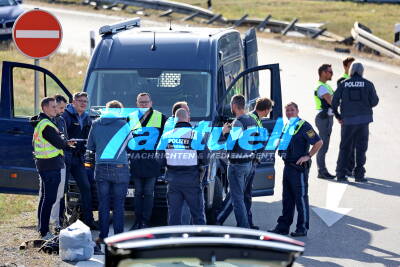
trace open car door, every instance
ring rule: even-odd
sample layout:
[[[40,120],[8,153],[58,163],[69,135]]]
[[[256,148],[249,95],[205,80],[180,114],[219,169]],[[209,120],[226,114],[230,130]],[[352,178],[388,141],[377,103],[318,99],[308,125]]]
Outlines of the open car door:
[[[40,98],[57,94],[63,95],[71,102],[72,98],[71,94],[55,75],[41,67],[33,65],[21,63],[3,61],[2,72],[2,80],[0,106],[0,192],[6,193],[33,194],[37,193],[39,188],[39,181],[33,158],[32,136],[34,130],[29,121],[34,114],[34,75],[35,71],[39,72],[39,94]]]

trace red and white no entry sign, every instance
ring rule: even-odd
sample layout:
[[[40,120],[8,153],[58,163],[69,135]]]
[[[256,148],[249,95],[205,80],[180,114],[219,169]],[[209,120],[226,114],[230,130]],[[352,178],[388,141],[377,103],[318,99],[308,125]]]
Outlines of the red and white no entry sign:
[[[44,10],[34,9],[35,10],[28,11],[19,16],[14,25],[12,33],[13,35],[13,39],[19,51],[29,57],[37,59],[48,57],[57,50],[62,40],[62,28],[57,18],[50,13]]]

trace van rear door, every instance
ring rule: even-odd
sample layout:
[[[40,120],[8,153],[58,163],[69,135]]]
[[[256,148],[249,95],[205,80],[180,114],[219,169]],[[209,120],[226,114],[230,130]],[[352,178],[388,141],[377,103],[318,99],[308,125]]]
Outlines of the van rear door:
[[[258,50],[256,33],[255,28],[250,28],[245,34],[243,40],[244,58],[244,62],[245,70],[258,66]],[[246,93],[249,100],[256,99],[259,95],[259,72],[257,71],[247,74],[245,77],[245,82],[247,91]]]
[[[57,94],[63,95],[71,101],[72,95],[54,74],[43,68],[33,65],[14,62],[3,61],[2,72],[2,80],[0,104],[0,193],[37,194],[39,186],[38,175],[36,171],[33,158],[32,135],[34,130],[29,121],[30,117],[34,116],[34,75],[35,71],[39,71],[39,92],[40,98]]]

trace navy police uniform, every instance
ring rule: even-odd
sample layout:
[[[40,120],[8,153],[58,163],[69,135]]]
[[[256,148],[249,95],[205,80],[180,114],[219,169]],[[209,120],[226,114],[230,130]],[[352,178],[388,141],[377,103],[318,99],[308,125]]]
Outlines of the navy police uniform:
[[[163,161],[167,168],[166,174],[168,183],[167,197],[168,205],[168,225],[182,225],[182,208],[185,201],[189,207],[192,220],[194,225],[205,225],[205,218],[203,192],[200,181],[200,168],[203,162],[201,152],[192,149],[191,144],[195,134],[189,123],[185,122],[178,122],[173,130],[166,133],[167,145],[163,157]]]
[[[354,170],[354,174],[356,181],[367,181],[364,177],[365,173],[366,153],[368,147],[369,127],[369,123],[373,122],[373,108],[378,104],[379,100],[373,83],[364,78],[358,74],[354,74],[351,78],[342,82],[333,97],[332,104],[333,109],[337,111],[340,106],[340,113],[339,117],[343,120],[341,127],[341,139],[340,148],[336,171],[338,180],[346,181],[345,175],[352,155],[354,153],[353,146],[356,150],[355,156],[356,160],[356,166]]]
[[[321,139],[309,123],[303,120],[298,119],[293,135],[286,151],[280,152],[285,164],[283,174],[283,184],[282,203],[283,207],[282,214],[278,219],[278,224],[276,228],[277,232],[284,234],[288,234],[290,226],[293,221],[295,207],[297,208],[298,214],[296,229],[296,232],[306,233],[309,228],[309,212],[308,189],[308,178],[311,161],[302,165],[297,165],[296,162],[303,156],[308,155],[310,145],[313,145]]]

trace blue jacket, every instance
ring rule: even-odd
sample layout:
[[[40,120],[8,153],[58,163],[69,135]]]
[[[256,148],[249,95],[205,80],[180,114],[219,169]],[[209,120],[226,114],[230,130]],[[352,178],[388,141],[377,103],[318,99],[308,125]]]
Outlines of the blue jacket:
[[[91,120],[86,111],[81,116],[77,113],[72,104],[68,104],[62,116],[64,118],[67,130],[67,135],[69,139],[87,139],[90,130],[91,124]],[[74,149],[68,148],[67,151],[72,153],[74,156],[78,156],[83,157],[86,150],[85,146],[85,142],[78,142]]]
[[[87,150],[95,151],[96,155],[96,164],[106,163],[113,164],[128,164],[128,159],[126,149],[129,140],[132,139],[132,134],[128,123],[125,118],[116,115],[112,113],[106,113],[94,121],[90,131],[87,146]]]

